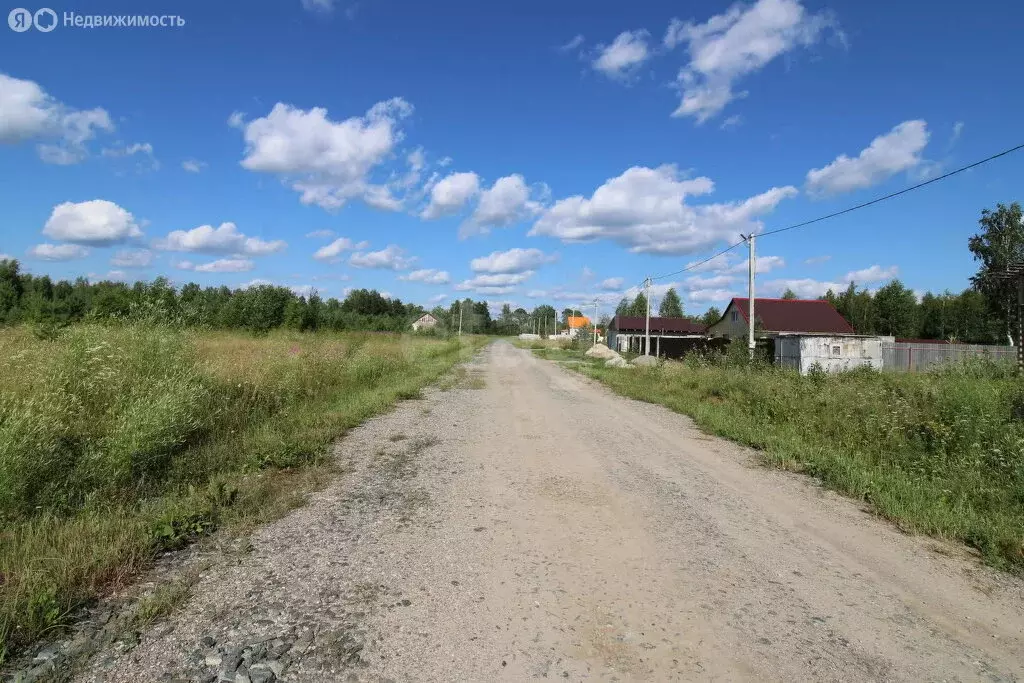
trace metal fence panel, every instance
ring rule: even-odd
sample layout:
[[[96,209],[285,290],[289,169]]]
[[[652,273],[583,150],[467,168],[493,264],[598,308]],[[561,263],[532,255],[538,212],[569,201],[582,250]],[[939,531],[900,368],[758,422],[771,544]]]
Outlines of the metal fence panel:
[[[987,358],[998,361],[1002,360],[1013,361],[1016,357],[1016,349],[1012,346],[981,345],[971,344],[924,344],[904,342],[883,342],[882,347],[883,369],[895,371],[912,371],[925,369],[933,365],[962,360],[966,358]]]

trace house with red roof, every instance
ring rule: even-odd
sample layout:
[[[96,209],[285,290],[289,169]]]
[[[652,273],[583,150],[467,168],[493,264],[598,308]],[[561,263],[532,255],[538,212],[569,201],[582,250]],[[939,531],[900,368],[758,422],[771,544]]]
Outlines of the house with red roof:
[[[755,298],[755,338],[766,339],[776,365],[794,368],[805,374],[814,366],[832,372],[862,367],[882,368],[883,344],[892,342],[893,338],[859,334],[827,300],[816,300]],[[719,321],[710,326],[708,331],[711,336],[728,339],[746,339],[749,327],[749,298],[733,298]]]
[[[759,336],[800,333],[811,334],[833,334],[848,335],[855,334],[855,330],[827,300],[817,300],[755,298],[755,330]],[[732,298],[719,321],[710,326],[708,331],[711,336],[730,338],[745,337],[748,332],[749,298]]]

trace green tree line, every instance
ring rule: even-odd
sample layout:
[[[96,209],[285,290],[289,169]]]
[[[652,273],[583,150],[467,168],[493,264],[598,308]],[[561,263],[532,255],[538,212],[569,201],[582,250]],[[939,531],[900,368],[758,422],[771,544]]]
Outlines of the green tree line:
[[[422,306],[383,296],[375,290],[355,289],[343,299],[331,298],[324,300],[315,292],[305,296],[297,294],[287,287],[263,285],[234,289],[224,286],[203,288],[193,282],[176,289],[166,278],[130,284],[110,281],[91,282],[82,277],[72,282],[22,272],[17,260],[0,260],[0,325],[26,324],[60,326],[84,320],[108,321],[113,320],[147,321],[175,326],[221,329],[242,329],[261,334],[273,329],[407,331],[411,323],[426,312]],[[463,305],[466,312],[464,330],[473,333],[494,332],[486,303],[467,300]],[[434,309],[444,330],[453,318],[447,309]],[[459,303],[451,305],[457,311]]]

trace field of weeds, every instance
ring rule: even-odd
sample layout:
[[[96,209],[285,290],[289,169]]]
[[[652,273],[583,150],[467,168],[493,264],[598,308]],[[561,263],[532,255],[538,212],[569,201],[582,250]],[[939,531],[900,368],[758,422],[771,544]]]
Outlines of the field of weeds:
[[[709,362],[694,358],[688,363],[669,362],[653,368],[614,369],[589,361],[571,366],[629,397],[663,405],[692,417],[702,429],[757,449],[766,464],[813,475],[829,487],[868,503],[872,510],[909,531],[961,541],[977,549],[988,563],[1017,572],[1024,571],[1024,382],[1006,365],[983,362],[960,364],[919,373],[884,373],[868,370],[831,375],[820,373],[804,376],[762,364]],[[551,350],[535,352],[552,358]]]
[[[55,339],[39,340],[26,328],[0,330],[0,656],[61,625],[82,604],[146,566],[159,551],[180,547],[222,525],[245,525],[266,521],[300,503],[303,495],[331,467],[328,445],[347,429],[392,406],[398,399],[413,398],[482,345],[481,339],[448,340],[372,333],[330,334],[277,333],[261,338],[225,333],[182,332],[142,325],[118,327],[79,325],[67,328]]]

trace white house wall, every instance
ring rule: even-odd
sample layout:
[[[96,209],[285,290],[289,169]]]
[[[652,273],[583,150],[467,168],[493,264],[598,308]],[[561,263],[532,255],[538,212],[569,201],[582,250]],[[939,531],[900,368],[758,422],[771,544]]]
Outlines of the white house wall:
[[[882,368],[882,337],[816,336],[800,336],[798,337],[779,337],[776,342],[778,350],[780,342],[787,349],[791,349],[794,342],[799,345],[799,369],[802,374],[807,374],[816,364],[827,372],[840,372],[862,367]]]

